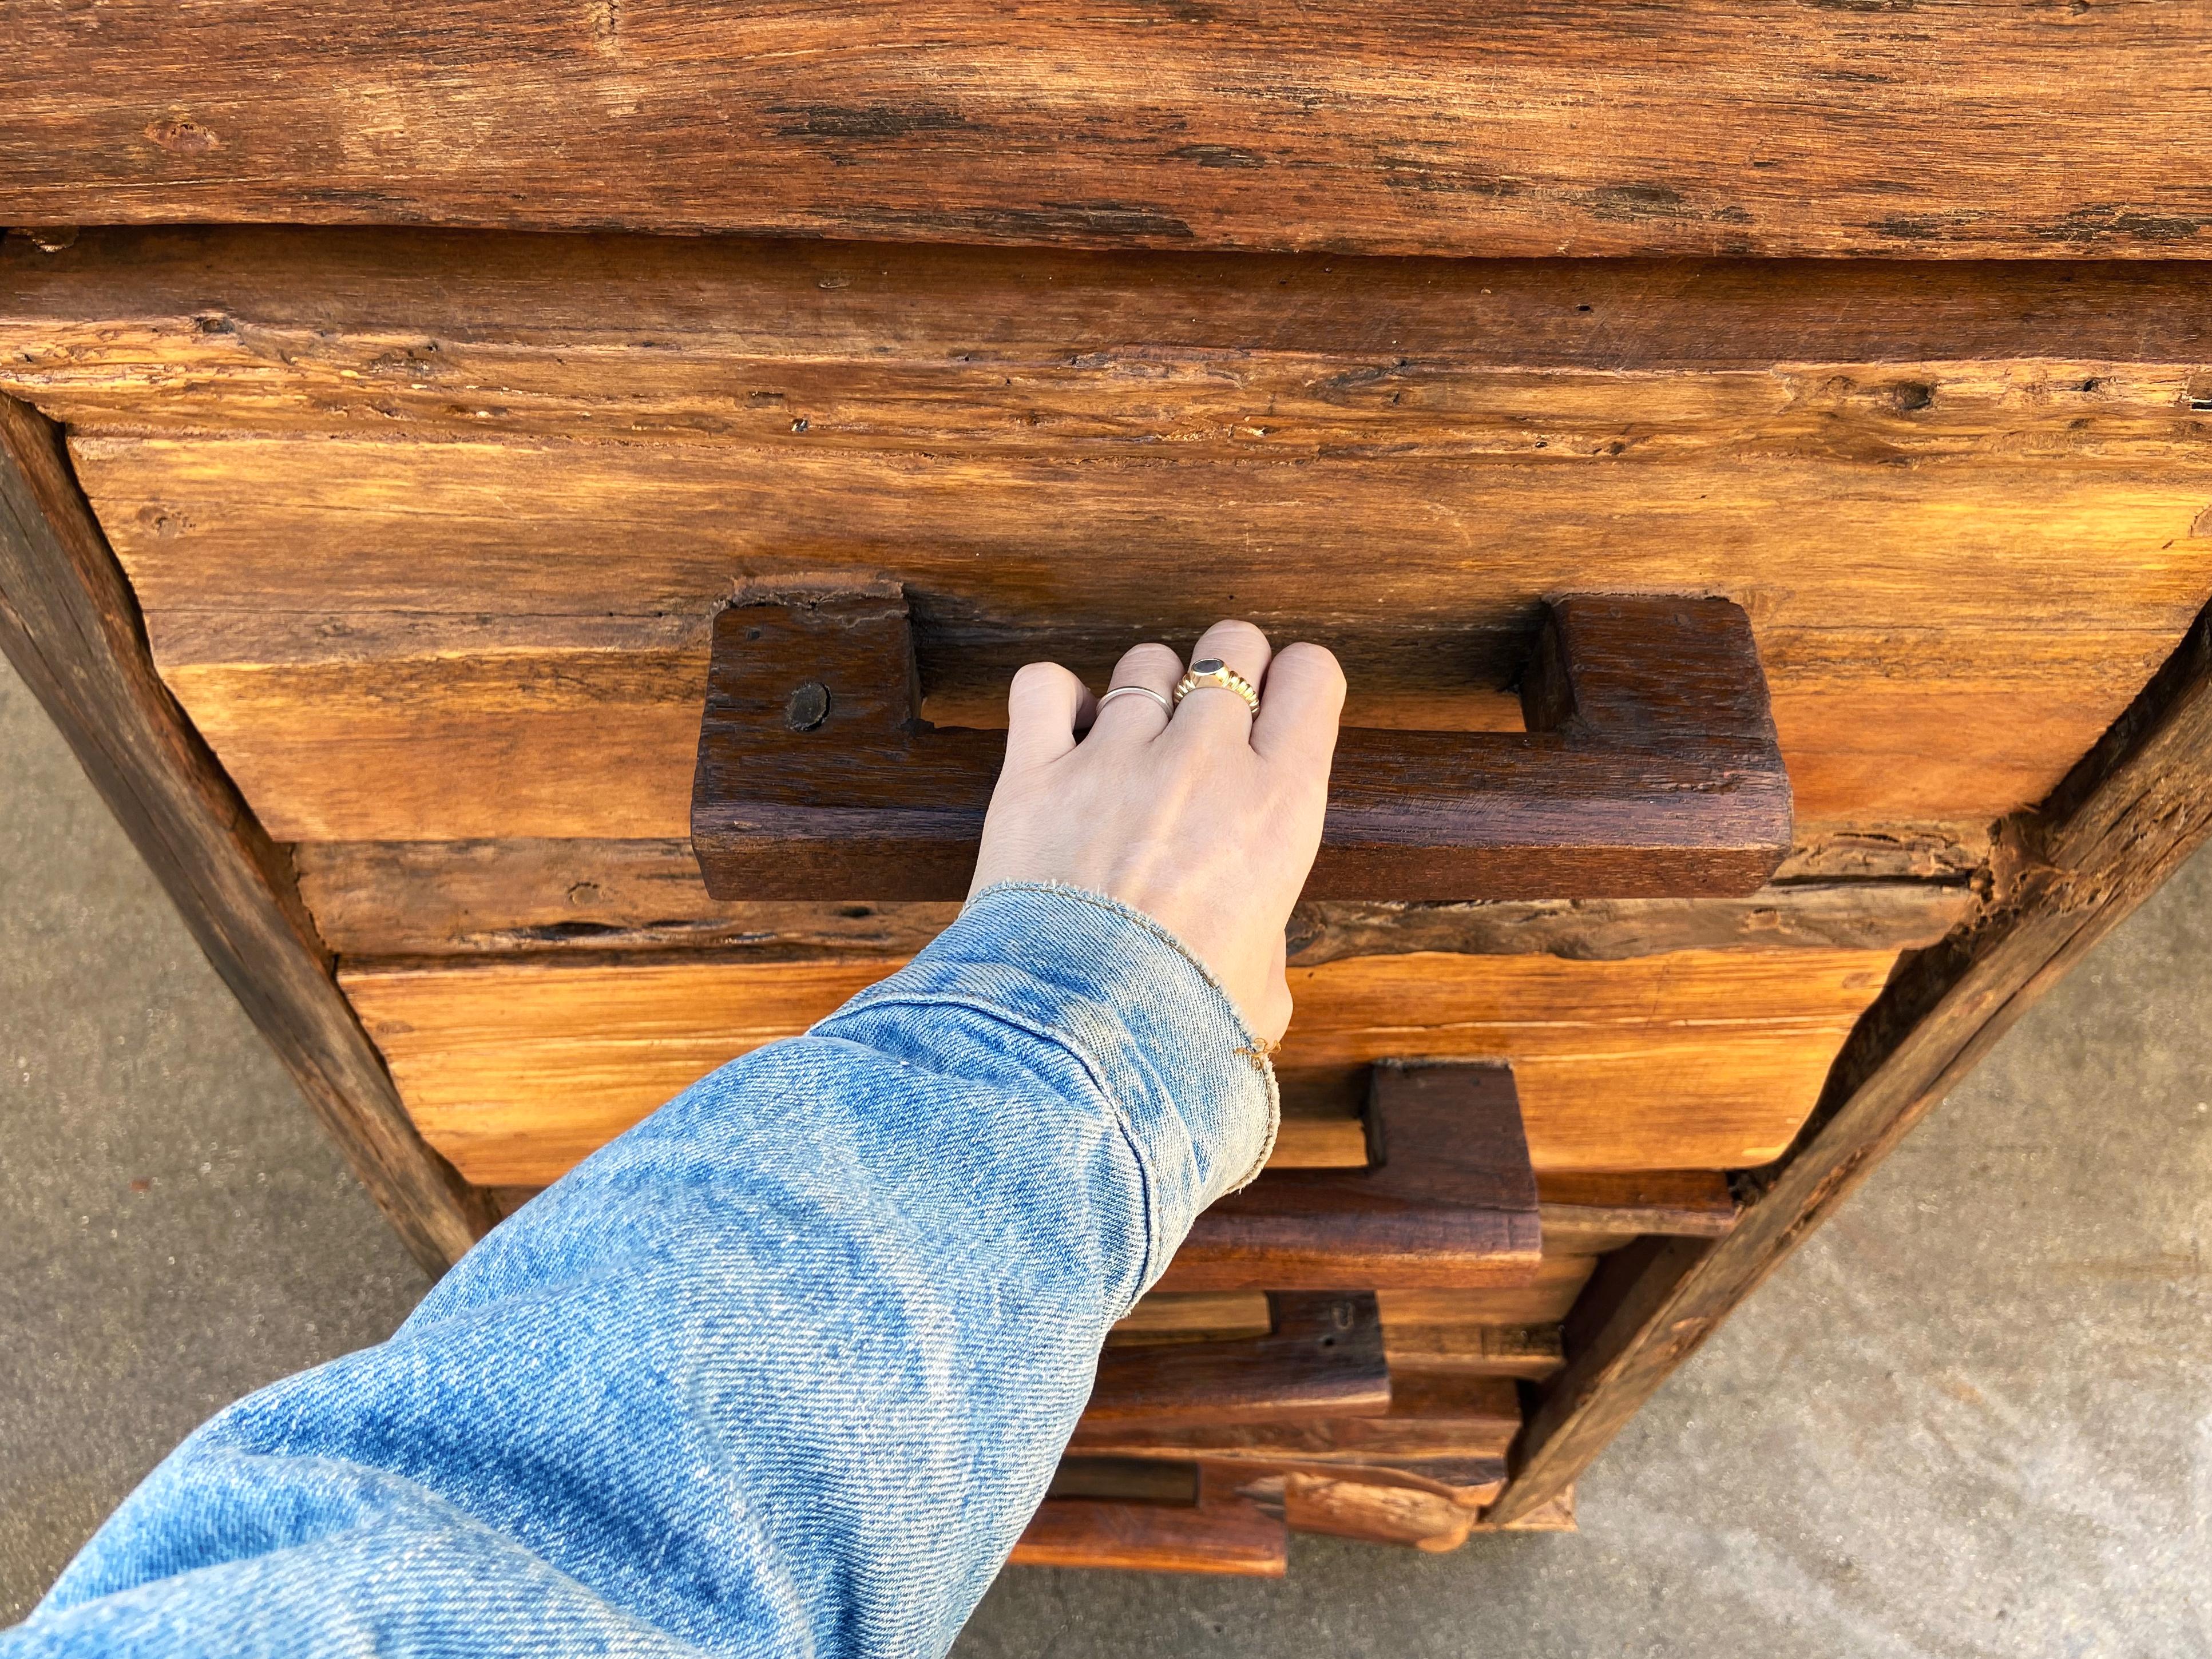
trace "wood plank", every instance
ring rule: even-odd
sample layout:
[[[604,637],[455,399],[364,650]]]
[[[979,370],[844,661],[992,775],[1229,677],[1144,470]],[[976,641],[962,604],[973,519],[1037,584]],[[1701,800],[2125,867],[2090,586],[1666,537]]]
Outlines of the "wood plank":
[[[1194,1503],[1068,1496],[1048,1496],[1030,1521],[1012,1553],[1012,1565],[1124,1569],[1280,1577],[1287,1567],[1285,1524],[1235,1492],[1233,1478],[1200,1467]]]
[[[2189,545],[2212,471],[2185,410],[2168,450],[2142,463],[2031,451],[2024,441],[1953,459],[1825,461],[1786,453],[1679,462],[1638,454],[1284,458],[1191,455],[1168,443],[1093,455],[1054,447],[1013,453],[498,438],[432,442],[382,434],[77,434],[72,453],[150,615],[177,614],[176,645],[196,647],[198,633],[257,610],[353,620],[325,639],[243,660],[343,662],[347,636],[380,656],[503,653],[498,634],[428,633],[437,615],[481,631],[532,617],[532,642],[592,653],[611,623],[565,641],[545,623],[566,617],[640,619],[634,651],[689,617],[703,666],[704,621],[738,583],[769,586],[840,568],[896,574],[915,598],[925,686],[1001,684],[1009,651],[1048,637],[1075,665],[1105,665],[1122,644],[1234,608],[1264,623],[1326,626],[1378,679],[1431,691],[1501,683],[1521,664],[1537,597],[1552,591],[1734,591],[1761,631],[1808,632],[1811,664],[1863,672],[1869,649],[1961,628],[2014,635],[2054,625],[2181,631],[2209,551]],[[1193,551],[1249,548],[1243,568],[1216,569]],[[1469,585],[1464,564],[1478,524],[1486,580]],[[2092,596],[2072,586],[2084,568],[2101,568],[2109,586]],[[318,526],[316,556],[299,557],[301,526]],[[1607,389],[1626,402],[1641,388],[1624,376]],[[1430,659],[1431,640],[1451,641],[1449,659]]]
[[[869,954],[904,957],[920,950],[958,914],[956,903],[711,900],[687,844],[674,841],[597,842],[506,840],[459,842],[306,842],[293,850],[303,896],[331,947],[349,958],[711,947],[720,952],[793,960]],[[1552,955],[1602,961],[1684,949],[1900,949],[1934,943],[1966,915],[1973,896],[1963,877],[1949,880],[1792,881],[1741,898],[1498,901],[1436,903],[1308,901],[1292,915],[1288,959],[1307,967],[1351,957],[1425,951]]]
[[[1385,1328],[1386,1356],[1392,1366],[1424,1368],[1431,1370],[1540,1381],[1557,1374],[1565,1364],[1561,1333],[1556,1325],[1487,1325],[1465,1326],[1403,1324]]]
[[[1492,1516],[1505,1522],[1533,1514],[1565,1489],[1665,1378],[1840,1202],[2033,1003],[2212,834],[2212,611],[2208,612],[2123,717],[2041,806],[2002,825],[1997,878],[1984,909],[1943,944],[1908,957],[1838,1055],[1815,1112],[1727,1237],[1713,1243],[1674,1241],[1607,1259],[1606,1283],[1594,1289],[1564,1372],[1550,1384],[1517,1452],[1515,1480]]]
[[[1198,1216],[1154,1288],[1163,1291],[1359,1290],[1526,1284],[1535,1278],[1541,1254],[1538,1194],[1510,1069],[1505,1066],[1393,1063],[1372,1066],[1363,1125],[1366,1156],[1352,1167],[1269,1167],[1255,1183],[1218,1200]]]
[[[1371,1293],[1267,1293],[1270,1326],[1262,1335],[1197,1342],[1109,1344],[1102,1353],[1084,1415],[1093,1423],[1196,1425],[1374,1415],[1388,1409],[1392,1378],[1385,1359],[1379,1310]]]
[[[1150,445],[1245,456],[1543,453],[1557,460],[1762,447],[1779,455],[1895,461],[2021,447],[2148,460],[2189,458],[2192,378],[2211,349],[2190,264],[1934,266],[1882,262],[1464,260],[1107,255],[835,244],[229,228],[85,232],[52,254],[18,237],[0,246],[0,380],[75,427],[196,429],[740,441],[805,451],[830,447],[1115,451]]]
[[[1535,1280],[1528,1285],[1443,1290],[1389,1290],[1377,1293],[1387,1334],[1393,1328],[1458,1327],[1557,1323],[1568,1316],[1601,1258],[1554,1254],[1542,1257]]]
[[[1006,0],[944,0],[896,21],[854,3],[738,13],[672,0],[580,9],[542,0],[410,1],[341,14],[280,0],[243,15],[132,1],[107,7],[96,31],[67,10],[27,13],[8,65],[1,222],[28,225],[210,221],[429,223],[1170,246],[1279,246],[1538,255],[1699,252],[2031,257],[2195,252],[2208,222],[2204,17],[2187,3],[2149,3],[2055,14],[1976,0],[1905,14],[1753,8],[1738,0],[1691,0],[1573,13],[1534,0],[1469,10],[1428,0],[1379,12],[1345,3],[1292,13],[1227,0],[1170,17],[1139,3],[1041,14]]]
[[[1598,1256],[1552,1253],[1541,1258],[1534,1280],[1522,1285],[1418,1291],[1392,1290],[1377,1292],[1388,1349],[1394,1330],[1465,1332],[1479,1327],[1551,1326],[1566,1317],[1597,1264]],[[1263,1294],[1256,1291],[1178,1293],[1155,1291],[1141,1299],[1109,1339],[1118,1343],[1225,1340],[1268,1328]]]
[[[800,563],[896,570],[918,599],[923,678],[935,704],[998,701],[1018,661],[1047,650],[1100,682],[1116,652],[1142,636],[1183,637],[1226,610],[1331,644],[1352,676],[1354,725],[1399,726],[1419,707],[1437,730],[1496,726],[1496,690],[1522,662],[1534,600],[1571,586],[1729,592],[1752,611],[1803,823],[1988,820],[2045,793],[2153,670],[2212,584],[2212,542],[2196,533],[2212,483],[2186,465],[2100,475],[2058,457],[1922,468],[1778,461],[1702,467],[1319,460],[1277,464],[794,456],[683,448],[84,438],[78,458],[149,608],[157,661],[274,830],[290,840],[462,840],[506,836],[683,838],[707,657],[702,635],[673,644],[682,618],[699,627],[733,584],[799,574]],[[1379,579],[1351,590],[1333,577],[1381,541],[1393,554]],[[1191,550],[1235,543],[1237,584],[1194,570]],[[1482,525],[1485,580],[1471,592],[1464,576],[1467,526]],[[637,624],[567,622],[559,612],[637,616]]]
[[[497,1217],[417,1134],[379,1056],[331,977],[330,960],[300,900],[285,862],[155,675],[128,586],[70,472],[58,431],[27,405],[0,397],[0,646],[69,742],[92,781],[171,897],[201,948],[282,1060],[416,1261],[434,1275],[459,1257]]]
[[[1806,822],[1985,822],[2044,793],[2171,648],[2212,580],[2203,514],[2206,325],[2187,267],[1984,268],[1202,258],[268,231],[88,234],[56,255],[11,242],[0,307],[0,376],[81,422],[86,475],[148,600],[157,657],[267,819],[289,838],[681,834],[708,613],[734,581],[836,566],[899,574],[923,599],[921,650],[933,719],[994,719],[1006,675],[1041,641],[1095,677],[1133,638],[1192,631],[1258,590],[1284,596],[1261,623],[1325,636],[1353,670],[1355,724],[1492,729],[1540,597],[1579,584],[1732,593],[1753,614]],[[1393,554],[1375,580],[1348,592],[1332,573],[1369,566],[1378,539]],[[98,434],[100,423],[171,424],[160,445]],[[623,790],[567,770],[595,751],[621,771]],[[210,449],[209,424],[290,429]],[[428,797],[408,781],[426,769],[465,784]],[[1468,592],[1470,535],[1488,574]]]
[[[1149,1293],[1139,1298],[1128,1315],[1113,1327],[1107,1339],[1108,1346],[1173,1342],[1235,1340],[1263,1336],[1273,1328],[1273,1317],[1264,1292],[1256,1291],[1161,1295]]]
[[[1729,1177],[1718,1171],[1652,1171],[1638,1174],[1559,1173],[1549,1176],[1541,1185],[1540,1218],[1547,1248],[1578,1249],[1562,1242],[1569,1238],[1621,1239],[1649,1234],[1711,1237],[1724,1237],[1734,1226],[1741,1212]]]
[[[1887,978],[1889,952],[1688,951],[1613,962],[1425,955],[1353,959],[1291,972],[1298,1012],[1279,1061],[1286,1104],[1310,1116],[1355,1110],[1372,1060],[1397,1057],[1508,1060],[1514,1065],[1532,1158],[1538,1170],[1732,1169],[1767,1162],[1795,1133],[1845,1031]],[[897,964],[887,962],[756,963],[623,958],[618,965],[491,962],[472,966],[342,968],[341,981],[386,1056],[416,1123],[470,1178],[487,1185],[541,1185],[708,1071],[753,1047],[802,1030]]]
[[[1385,1413],[1364,1416],[1182,1426],[1082,1419],[1069,1443],[1070,1453],[1083,1456],[1201,1458],[1224,1462],[1382,1464],[1418,1472],[1424,1462],[1470,1460],[1502,1456],[1521,1425],[1521,1412],[1516,1384],[1509,1379],[1472,1376],[1455,1370],[1435,1372],[1393,1369],[1390,1406]]]

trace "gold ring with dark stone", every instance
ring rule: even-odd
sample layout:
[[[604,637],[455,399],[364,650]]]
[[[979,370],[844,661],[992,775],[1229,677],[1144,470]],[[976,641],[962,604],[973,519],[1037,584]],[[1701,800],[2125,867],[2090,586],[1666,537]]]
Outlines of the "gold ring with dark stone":
[[[1215,687],[1232,692],[1244,702],[1249,711],[1256,717],[1259,708],[1259,696],[1253,685],[1219,659],[1206,659],[1194,661],[1174,689],[1174,700],[1177,706],[1194,690]]]

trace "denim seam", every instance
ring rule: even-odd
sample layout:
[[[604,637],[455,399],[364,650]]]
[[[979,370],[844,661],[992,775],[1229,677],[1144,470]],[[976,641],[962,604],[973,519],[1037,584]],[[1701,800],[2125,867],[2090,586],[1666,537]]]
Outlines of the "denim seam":
[[[1279,1091],[1270,1054],[1215,974],[1181,939],[1154,917],[1110,896],[1067,883],[1010,880],[994,883],[971,895],[963,906],[963,915],[981,899],[1000,891],[1030,891],[1070,897],[1118,915],[1141,927],[1188,962],[1218,1000],[1222,1008],[1246,1046],[1237,1053],[1251,1057],[1263,1079],[1267,1101],[1267,1121],[1261,1148],[1251,1167],[1225,1190],[1235,1193],[1249,1185],[1263,1170],[1274,1149],[1279,1130]]]
[[[1161,1255],[1161,1223],[1156,1200],[1158,1181],[1140,1139],[1134,1132],[1124,1108],[1102,1079],[1091,1056],[1069,1044],[1062,1034],[1040,1029],[1006,1010],[955,997],[889,993],[870,1000],[860,1012],[871,1012],[883,1007],[959,1008],[1027,1035],[1068,1055],[1080,1067],[1098,1098],[1104,1103],[1138,1169],[1146,1249],[1135,1289],[1115,1318],[1125,1317],[1152,1281],[1153,1262]],[[810,1028],[808,1035],[837,1036],[830,1028],[846,1012],[842,1009]]]

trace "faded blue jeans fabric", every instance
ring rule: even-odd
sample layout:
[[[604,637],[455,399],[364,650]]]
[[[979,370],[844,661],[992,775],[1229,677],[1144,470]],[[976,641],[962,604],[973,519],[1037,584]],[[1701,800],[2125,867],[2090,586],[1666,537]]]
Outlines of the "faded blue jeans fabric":
[[[342,1655],[408,1653],[941,1655],[1017,1540],[1085,1400],[1105,1332],[1163,1268],[1199,1209],[1258,1172],[1277,1121],[1273,1076],[1228,996],[1166,932],[1130,908],[1070,888],[1007,884],[986,890],[916,959],[811,1030],[726,1064],[583,1164],[493,1232],[436,1286],[390,1341],[262,1389],[202,1426],[118,1509],[0,1654]]]

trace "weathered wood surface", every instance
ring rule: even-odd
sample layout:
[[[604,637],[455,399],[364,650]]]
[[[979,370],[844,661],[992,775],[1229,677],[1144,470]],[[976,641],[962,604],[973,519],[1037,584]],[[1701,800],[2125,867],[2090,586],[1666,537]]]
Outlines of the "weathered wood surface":
[[[2195,253],[2212,218],[2212,104],[2196,68],[2212,47],[2212,25],[2186,0],[2052,10],[1977,0],[1902,10],[1764,9],[1730,0],[1564,9],[1536,0],[1473,9],[1442,3],[1276,10],[1246,0],[1040,12],[1007,0],[949,0],[893,14],[851,3],[741,12],[684,0],[463,0],[336,11],[284,0],[240,11],[124,0],[98,9],[18,9],[0,99],[0,222],[280,221],[797,232],[939,240],[1545,254],[1671,252],[2039,256]]]
[[[1470,1287],[1533,1282],[1540,1261],[1539,1196],[1510,1070],[1503,1066],[1383,1064],[1372,1066],[1364,1122],[1368,1160],[1359,1168],[1271,1168],[1249,1187],[1220,1199],[1199,1215],[1155,1288],[1167,1291],[1245,1289],[1358,1290]]]
[[[1540,957],[1409,956],[1357,957],[1290,973],[1297,1012],[1278,1062],[1286,1107],[1296,1115],[1351,1117],[1359,1109],[1371,1061],[1396,1057],[1509,1061],[1514,1066],[1531,1156],[1539,1171],[1748,1168],[1778,1155],[1808,1111],[1838,1044],[1888,975],[1890,951],[1695,951],[1596,963]],[[427,1137],[474,1180],[488,1185],[541,1185],[731,1056],[805,1029],[898,964],[879,960],[754,963],[621,957],[604,963],[500,960],[475,964],[341,968],[341,980],[390,1062],[410,1113]]]
[[[1556,1373],[1564,1363],[1561,1333],[1556,1322],[1509,1323],[1474,1316],[1456,1322],[1413,1323],[1401,1315],[1399,1324],[1384,1323],[1385,1358],[1391,1364],[1434,1371],[1540,1380]],[[1249,1339],[1272,1328],[1265,1296],[1254,1292],[1153,1294],[1145,1297],[1108,1336],[1109,1348],[1176,1344],[1194,1345]],[[1593,1262],[1577,1261],[1574,1270],[1585,1274]]]
[[[2045,793],[2169,651],[2212,582],[2205,528],[2208,326],[2191,268],[1680,264],[1102,257],[922,249],[266,231],[87,234],[54,255],[14,237],[0,257],[0,380],[76,425],[80,465],[147,605],[157,660],[272,830],[301,842],[684,837],[708,616],[736,584],[832,571],[896,576],[916,598],[926,714],[947,724],[990,723],[1013,666],[1042,647],[1099,681],[1120,647],[1147,635],[1182,641],[1224,611],[1328,641],[1351,669],[1354,724],[1497,729],[1541,597],[1575,587],[1727,593],[1752,614],[1803,823],[1825,831],[1985,823]]]
[[[1292,1531],[1410,1547],[1431,1553],[1448,1553],[1465,1542],[1480,1512],[1475,1505],[1408,1486],[1377,1485],[1368,1481],[1338,1480],[1308,1473],[1291,1473],[1284,1478],[1285,1521]]]
[[[1906,958],[1887,991],[1864,1013],[1837,1059],[1815,1111],[1728,1235],[1716,1241],[1658,1241],[1610,1258],[1569,1332],[1567,1367],[1548,1387],[1517,1454],[1516,1478],[1494,1515],[1502,1521],[1532,1513],[1569,1485],[1682,1359],[1812,1231],[2031,1006],[2212,834],[2212,611],[2208,611],[2121,719],[2041,805],[2002,826],[1999,879],[1984,908],[1941,945]]]
[[[423,1141],[405,1112],[384,1065],[341,993],[279,849],[273,846],[155,674],[125,578],[70,475],[58,430],[26,405],[0,397],[0,647],[67,739],[91,781],[167,890],[202,950],[283,1061],[401,1238],[428,1272],[441,1273],[495,1221],[495,1213]]]
[[[1424,1464],[1459,1464],[1504,1456],[1522,1422],[1516,1385],[1508,1378],[1394,1367],[1388,1412],[1354,1417],[1185,1425],[1081,1419],[1069,1443],[1070,1453],[1085,1456],[1201,1458],[1229,1462],[1379,1464],[1421,1472]]]
[[[1400,1366],[1475,1376],[1507,1376],[1539,1382],[1555,1375],[1564,1365],[1563,1338],[1557,1325],[1400,1326],[1394,1331],[1386,1326],[1386,1356]]]
[[[1109,1345],[1102,1354],[1084,1417],[1092,1423],[1201,1425],[1379,1414],[1388,1409],[1392,1393],[1379,1310],[1373,1294],[1276,1292],[1268,1295],[1269,1328],[1265,1334],[1210,1341],[1161,1343],[1144,1346]]]
[[[1287,1541],[1285,1522],[1237,1493],[1234,1474],[1199,1467],[1193,1495],[1188,1502],[1153,1497],[1059,1495],[1098,1483],[1097,1464],[1084,1459],[1044,1501],[1014,1547],[1010,1561],[1016,1565],[1128,1569],[1279,1577],[1286,1569]]]
[[[1725,599],[1581,595],[1551,600],[1520,679],[1526,730],[1495,734],[1346,728],[1336,746],[1321,846],[1304,890],[1315,897],[1399,899],[1746,894],[1763,884],[1791,847],[1790,790],[1774,737],[1765,686],[1747,617]],[[744,592],[715,616],[690,809],[691,843],[710,896],[725,901],[852,895],[896,900],[953,900],[966,894],[1006,740],[1000,730],[936,726],[922,719],[910,609],[896,583]]]
[[[309,842],[294,849],[302,892],[332,949],[350,959],[707,948],[725,955],[796,960],[848,956],[911,957],[956,917],[957,903],[865,901],[714,901],[707,896],[690,848],[678,842],[506,841],[458,842]],[[1893,950],[1933,944],[1966,915],[1973,896],[1966,878],[1983,861],[1978,849],[1962,849],[1957,870],[1929,870],[1930,879],[1799,879],[1733,898],[1486,901],[1470,902],[1310,901],[1298,906],[1287,931],[1290,963],[1310,967],[1350,957],[1425,952],[1550,955],[1604,961],[1682,950]]]
[[[1470,1364],[1471,1352],[1429,1361],[1425,1354],[1474,1342],[1476,1330],[1553,1326],[1567,1316],[1601,1257],[1594,1248],[1583,1247],[1571,1253],[1553,1250],[1543,1255],[1534,1279],[1525,1285],[1441,1290],[1385,1290],[1376,1294],[1384,1324],[1384,1347],[1393,1364],[1481,1375],[1519,1375],[1520,1366]],[[1153,1292],[1142,1298],[1109,1340],[1117,1344],[1232,1340],[1268,1329],[1269,1317],[1262,1292]]]

